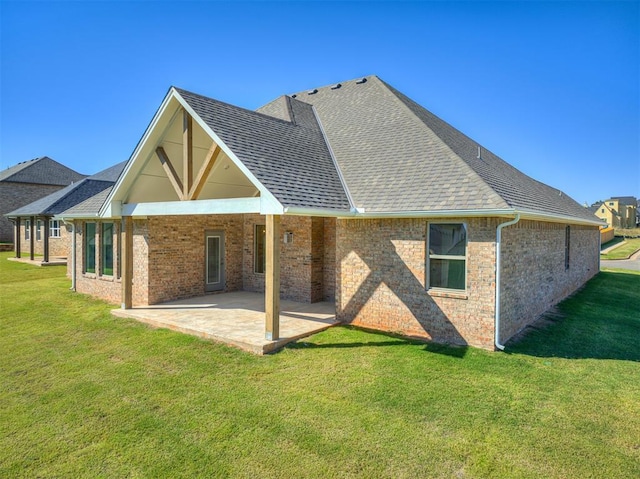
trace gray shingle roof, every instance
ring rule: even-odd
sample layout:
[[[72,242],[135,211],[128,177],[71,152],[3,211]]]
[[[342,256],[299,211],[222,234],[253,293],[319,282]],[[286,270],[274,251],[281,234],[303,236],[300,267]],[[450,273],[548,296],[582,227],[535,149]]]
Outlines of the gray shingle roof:
[[[74,206],[62,212],[59,216],[67,216],[90,217],[97,216],[101,207],[104,203],[112,189],[114,185],[112,185],[97,194]]]
[[[558,190],[530,178],[483,147],[478,159],[479,144],[457,130],[375,76],[371,76],[362,81],[343,82],[339,88],[325,87],[299,93],[292,96],[315,107],[348,189],[357,207],[368,212],[518,209],[550,214],[569,216],[593,221],[597,219],[583,207]],[[285,103],[280,99],[263,106],[259,111],[286,119]]]
[[[285,97],[279,99],[282,109],[280,118],[244,109],[176,88],[179,94],[208,126],[213,130],[251,172],[274,196],[282,205],[287,206],[348,210],[350,206],[322,133],[310,105]]]
[[[5,215],[9,217],[42,215],[45,216],[53,216],[61,213],[103,192],[111,187],[125,166],[126,162],[122,162],[104,170],[90,177],[81,180],[51,194],[37,200],[27,205],[21,207]],[[107,197],[105,196],[102,201]],[[98,209],[102,204],[101,202]]]
[[[20,163],[0,172],[0,181],[20,183],[27,183],[65,186],[85,178],[85,176],[65,166],[50,158],[45,156]]]

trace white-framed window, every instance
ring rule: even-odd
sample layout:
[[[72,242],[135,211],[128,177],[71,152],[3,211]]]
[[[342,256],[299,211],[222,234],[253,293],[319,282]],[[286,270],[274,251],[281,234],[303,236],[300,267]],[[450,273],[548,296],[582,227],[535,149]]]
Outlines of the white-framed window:
[[[49,223],[49,236],[53,238],[59,238],[60,236],[60,222],[59,220],[55,220],[51,219]]]
[[[264,274],[266,269],[266,225],[254,225],[254,272],[260,274]]]
[[[41,231],[42,221],[38,219],[37,221],[36,219],[36,241],[41,241]]]
[[[429,223],[427,233],[427,289],[437,289],[461,291],[466,291],[466,273],[467,229],[465,223]]]
[[[25,240],[29,240],[30,239],[30,235],[31,223],[30,219],[26,219],[28,220],[25,220]]]

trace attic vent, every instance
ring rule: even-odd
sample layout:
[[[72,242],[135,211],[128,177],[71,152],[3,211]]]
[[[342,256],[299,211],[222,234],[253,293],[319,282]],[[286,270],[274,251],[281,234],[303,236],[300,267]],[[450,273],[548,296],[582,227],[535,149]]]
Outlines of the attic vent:
[[[342,87],[341,83],[338,83],[332,86],[331,87],[332,90],[338,89]]]
[[[310,95],[315,94],[318,92],[318,89],[315,89],[311,90],[307,92],[309,96]]]
[[[363,78],[361,79],[356,81],[356,84],[362,84],[367,82],[367,78]]]
[[[293,94],[292,96],[291,94],[291,98],[296,98],[297,96],[297,94]]]

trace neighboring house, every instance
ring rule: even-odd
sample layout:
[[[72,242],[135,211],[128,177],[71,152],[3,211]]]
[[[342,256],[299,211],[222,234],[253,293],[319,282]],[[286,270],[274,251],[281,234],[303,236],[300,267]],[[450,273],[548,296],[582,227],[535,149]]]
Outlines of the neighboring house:
[[[602,222],[562,192],[527,176],[378,78],[371,76],[278,98],[255,112],[171,87],[111,192],[58,215],[75,225],[75,255],[69,271],[76,290],[120,303],[127,308],[217,292],[242,290],[264,292],[266,339],[277,339],[280,297],[302,302],[334,301],[338,321],[438,341],[494,349],[586,282],[599,271],[599,228]]]
[[[0,242],[6,242],[10,243],[14,241],[14,229],[12,223],[4,215],[18,208],[50,194],[68,185],[81,180],[84,176],[46,156],[17,164],[0,172]]]
[[[637,223],[637,217],[638,213],[637,204],[637,199],[634,197],[613,197],[602,202],[595,203],[590,209],[596,216],[607,222],[608,225],[614,228],[634,228]]]
[[[621,219],[619,214],[617,210],[607,204],[607,202],[597,202],[588,208],[589,211],[602,220],[610,227],[615,228],[619,228],[621,223]]]
[[[114,184],[125,165],[125,161],[84,179],[4,215],[13,221],[15,230],[14,237],[14,245],[16,257],[21,257],[22,253],[28,253],[33,260],[35,254],[43,254],[43,262],[48,263],[50,256],[65,257],[69,255],[71,246],[70,235],[60,219],[53,218],[58,214],[110,188]]]

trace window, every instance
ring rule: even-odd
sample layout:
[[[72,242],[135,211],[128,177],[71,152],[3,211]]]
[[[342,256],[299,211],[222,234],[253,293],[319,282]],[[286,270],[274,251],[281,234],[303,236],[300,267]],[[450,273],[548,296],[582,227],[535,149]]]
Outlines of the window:
[[[102,233],[100,238],[101,244],[102,268],[102,274],[112,276],[113,274],[113,239],[114,223],[102,223]]]
[[[265,252],[266,246],[266,225],[255,225],[254,230],[254,273],[264,274],[266,269],[266,256]]]
[[[435,288],[459,290],[465,291],[466,287],[466,245],[467,241],[466,226],[462,224],[450,224],[430,223],[428,230],[428,288]]]
[[[29,219],[25,220],[25,240],[29,240],[30,239],[30,235],[31,223]]]
[[[603,207],[601,210],[601,213],[605,213],[605,209]]]
[[[84,249],[85,255],[85,272],[90,273],[95,273],[96,259],[96,241],[95,237],[96,233],[96,223],[86,223],[85,226]]]
[[[59,220],[50,220],[49,226],[50,230],[50,237],[57,238],[61,237],[60,236],[60,224]]]
[[[566,226],[565,233],[565,270],[568,270],[570,265],[570,226]]]
[[[36,241],[40,241],[41,239],[41,220],[36,220]]]

